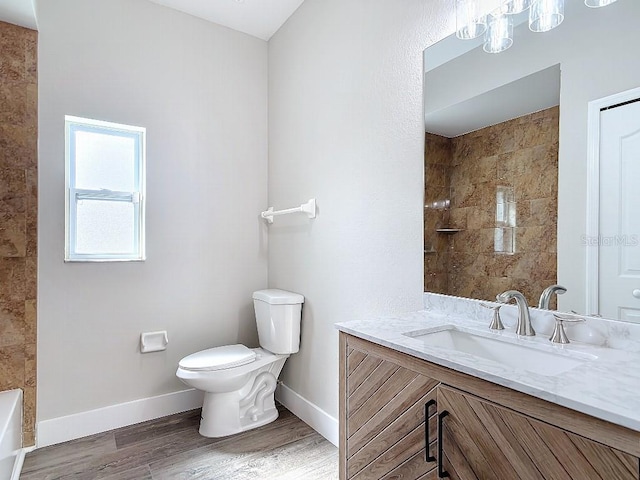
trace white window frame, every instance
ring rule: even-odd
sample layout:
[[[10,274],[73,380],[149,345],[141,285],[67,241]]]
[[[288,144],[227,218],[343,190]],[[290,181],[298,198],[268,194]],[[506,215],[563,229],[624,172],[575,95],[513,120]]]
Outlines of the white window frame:
[[[126,261],[145,261],[145,232],[146,128],[138,127],[72,116],[65,116],[65,168],[66,179],[65,200],[66,204],[65,227],[65,262],[103,262]],[[73,137],[76,131],[90,131],[125,136],[134,138],[136,142],[136,163],[134,183],[135,188],[132,192],[113,191],[103,189],[99,190],[77,189],[75,183],[76,176],[75,171],[76,163]],[[78,200],[98,200],[131,202],[134,206],[134,242],[135,250],[132,254],[110,253],[81,254],[76,252],[77,204]]]

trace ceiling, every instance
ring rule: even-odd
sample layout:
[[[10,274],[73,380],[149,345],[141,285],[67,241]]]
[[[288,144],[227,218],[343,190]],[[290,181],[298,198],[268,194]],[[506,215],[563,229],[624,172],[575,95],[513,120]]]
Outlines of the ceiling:
[[[0,20],[32,29],[36,30],[37,28],[35,12],[33,0],[0,0]]]
[[[153,2],[203,19],[268,41],[274,33],[278,30],[303,2],[305,0],[149,0]],[[35,10],[33,0],[0,0],[0,20],[37,30]]]
[[[425,127],[427,132],[451,138],[459,136],[488,126],[497,124],[558,105],[560,98],[560,65],[555,65],[464,101],[439,110],[425,112]],[[526,96],[521,92],[527,92]]]
[[[149,0],[155,3],[231,28],[268,41],[274,33],[278,30],[303,2],[305,0]]]

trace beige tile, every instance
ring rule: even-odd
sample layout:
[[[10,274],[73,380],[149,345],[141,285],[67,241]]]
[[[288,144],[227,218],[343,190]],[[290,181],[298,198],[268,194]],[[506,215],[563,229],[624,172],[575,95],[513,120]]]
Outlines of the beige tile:
[[[28,446],[34,443],[36,367],[36,352],[37,218],[37,113],[38,97],[37,74],[37,32],[0,21],[0,139],[0,283],[2,287],[0,291],[0,390],[11,388],[23,388],[25,395],[25,419],[23,431],[24,445]]]
[[[478,156],[477,148],[475,148],[475,138],[470,135],[464,135],[453,139],[452,140],[452,149],[453,153],[451,161],[451,165],[454,166],[471,160],[474,155]]]
[[[25,169],[26,183],[26,255],[34,257],[37,256],[37,234],[38,192],[38,187],[37,170],[33,168]]]
[[[25,80],[26,54],[26,38],[21,31],[26,29],[2,22],[0,24],[0,44],[2,47],[2,55],[0,55],[0,82],[6,83],[9,82],[17,82]]]
[[[24,382],[25,387],[36,387],[36,375],[37,369],[36,358],[37,352],[35,343],[25,344],[25,364],[24,369],[25,373]]]
[[[556,229],[555,225],[547,225],[545,226],[535,226],[519,228],[516,231],[516,241],[518,252],[525,252],[528,254],[533,254],[539,252],[556,252]]]
[[[33,84],[37,84],[37,60],[38,50],[37,46],[38,36],[38,32],[36,31],[26,29],[26,32],[24,32],[25,38],[25,81],[29,82]]]
[[[432,187],[436,186],[440,187],[444,187],[448,188],[450,184],[449,175],[450,167],[436,164],[427,164],[425,168],[425,181],[427,186]]]
[[[472,208],[451,208],[450,212],[449,221],[450,228],[467,229],[467,217],[468,213]]]
[[[491,257],[490,262],[488,260],[487,275],[491,277],[508,277],[512,276],[514,267],[520,257],[519,254],[494,254]]]
[[[28,84],[20,82],[0,82],[0,123],[24,126],[27,121],[30,110],[28,107]]]
[[[24,299],[26,300],[37,299],[37,257],[25,257],[25,286]]]
[[[36,387],[26,387],[23,389],[24,393],[24,414],[23,437],[23,446],[29,446],[34,444],[36,413]]]
[[[4,300],[6,301],[0,301],[0,347],[17,346],[22,346],[25,341],[25,335],[26,333],[24,303],[21,306],[19,301]]]
[[[37,140],[37,126],[19,126],[0,123],[0,165],[4,168],[18,169],[31,168],[36,168]]]
[[[29,299],[24,302],[24,342],[28,344],[29,343],[35,344],[37,339],[37,299]]]
[[[449,187],[427,185],[425,191],[425,205],[428,205],[434,202],[440,202],[448,200],[451,198],[451,193]]]
[[[21,209],[19,205],[13,206],[14,202],[0,201],[0,257],[24,257],[26,253],[26,214],[15,210]]]
[[[23,447],[27,447],[34,446],[35,444],[35,431],[30,431],[28,432],[24,431],[23,434]]]
[[[451,249],[452,253],[476,253],[480,242],[479,237],[479,230],[466,230],[463,230],[453,235],[450,241],[451,243]]]
[[[425,165],[430,164],[435,164],[447,166],[451,163],[452,153],[452,143],[451,139],[433,134],[427,133],[425,137]]]
[[[436,293],[441,293],[445,294],[448,293],[448,274],[429,273],[425,273],[425,291]]]
[[[37,108],[38,102],[38,87],[36,82],[31,83],[25,83],[26,105],[26,109],[24,113],[24,124],[28,126],[37,126],[38,122],[37,114],[38,110]]]
[[[440,252],[425,254],[424,259],[425,274],[447,274],[448,258],[448,252],[446,251],[444,252]]]
[[[476,191],[479,187],[474,184],[452,184],[451,189],[451,202],[452,208],[461,208],[475,206],[478,199],[478,195]]]
[[[492,202],[487,201],[486,203],[476,207],[469,207],[468,211],[467,228],[470,229],[493,228],[496,224],[496,210],[495,197]]]
[[[25,258],[4,258],[0,257],[0,283],[3,287],[0,291],[0,300],[12,300],[23,301],[26,299],[25,294],[26,289],[25,268]]]
[[[0,391],[17,388],[22,388],[24,384],[24,366],[25,362],[24,349],[24,345],[18,345],[14,346],[0,347]]]
[[[27,191],[26,170],[21,167],[16,167],[12,168],[4,165],[0,165],[0,200],[5,201],[9,201],[17,197],[22,199],[22,198],[26,197]],[[24,203],[22,206],[24,211]]]

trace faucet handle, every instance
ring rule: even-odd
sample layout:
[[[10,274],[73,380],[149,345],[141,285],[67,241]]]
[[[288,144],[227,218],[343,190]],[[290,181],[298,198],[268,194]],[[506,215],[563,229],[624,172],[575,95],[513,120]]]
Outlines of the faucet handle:
[[[491,323],[489,327],[492,330],[504,330],[504,326],[501,319],[499,312],[500,308],[504,305],[498,305],[494,306],[483,303],[479,303],[482,307],[487,308],[493,310],[493,317]]]
[[[582,318],[569,315],[565,315],[557,313],[553,313],[556,323],[552,334],[550,340],[552,343],[565,344],[571,343],[568,338],[564,329],[564,322],[575,323],[583,322],[586,320]]]

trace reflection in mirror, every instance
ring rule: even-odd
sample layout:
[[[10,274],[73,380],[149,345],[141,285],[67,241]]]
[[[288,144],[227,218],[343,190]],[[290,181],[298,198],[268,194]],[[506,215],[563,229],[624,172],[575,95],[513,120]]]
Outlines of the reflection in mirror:
[[[448,93],[454,101],[444,105],[441,97],[431,100],[429,86],[452,84],[446,79],[460,71],[458,66],[446,63],[425,73],[425,189],[424,232],[425,291],[490,300],[495,300],[496,294],[513,289],[522,292],[530,305],[536,305],[541,292],[550,285],[557,283],[556,255],[560,66],[556,65],[525,76],[469,98],[464,98],[464,92],[457,96]],[[463,62],[465,55],[478,55],[473,51],[456,58],[457,63]],[[549,307],[555,308],[555,297]]]
[[[425,155],[425,290],[452,295],[492,300],[503,291],[515,289],[523,293],[530,305],[535,305],[542,290],[556,281],[557,175],[558,143],[558,107],[553,107],[451,138],[427,132]]]
[[[637,100],[640,83],[640,63],[635,62],[635,46],[640,45],[640,31],[637,27],[640,7],[638,0],[620,0],[600,10],[587,8],[582,0],[565,2],[565,20],[558,28],[546,33],[529,32],[528,23],[514,20],[514,42],[510,49],[496,55],[483,52],[483,39],[461,40],[452,35],[425,50],[425,132],[425,290],[492,300],[496,293],[509,289],[524,290],[529,304],[536,305],[544,288],[558,282],[568,291],[556,298],[561,309],[639,322],[640,316],[620,316],[621,306],[640,313],[640,275],[634,276],[635,286],[616,289],[624,296],[607,311],[604,304],[615,279],[602,268],[606,256],[612,249],[603,239],[601,195],[591,187],[607,180],[593,159],[599,152],[599,112],[591,107],[608,108],[616,104],[604,102],[611,98],[623,98],[617,103]],[[562,93],[558,95],[560,71],[562,75]],[[614,266],[620,261],[607,261]]]

